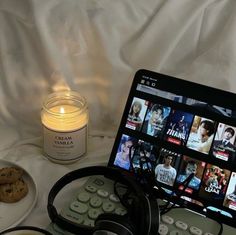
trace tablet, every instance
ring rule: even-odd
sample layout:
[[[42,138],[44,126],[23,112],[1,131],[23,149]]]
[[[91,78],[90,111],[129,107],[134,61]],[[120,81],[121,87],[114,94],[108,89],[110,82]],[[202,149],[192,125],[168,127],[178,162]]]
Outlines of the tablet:
[[[108,165],[124,169],[128,172],[136,172],[141,166],[141,160],[143,156],[147,159],[146,166],[151,168],[155,174],[156,183],[166,192],[167,200],[212,218],[217,217],[224,223],[235,227],[236,211],[236,100],[235,94],[214,88],[147,70],[140,70],[135,74],[109,161]]]

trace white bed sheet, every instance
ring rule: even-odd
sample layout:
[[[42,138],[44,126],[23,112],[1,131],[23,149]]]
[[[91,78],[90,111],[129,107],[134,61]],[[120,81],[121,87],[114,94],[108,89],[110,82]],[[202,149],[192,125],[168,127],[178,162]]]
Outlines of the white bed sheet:
[[[39,198],[35,208],[22,224],[46,227],[49,222],[46,209],[46,200],[48,192],[55,181],[70,170],[89,165],[105,164],[109,156],[134,74],[140,68],[148,69],[208,85],[235,92],[236,88],[236,46],[235,41],[236,35],[235,20],[236,0],[123,0],[119,1],[111,0],[20,0],[0,0],[0,158],[15,162],[23,166],[34,176],[39,188]],[[79,92],[87,98],[90,115],[89,144],[87,153],[85,157],[73,165],[60,165],[52,163],[42,156],[42,128],[40,118],[40,112],[43,100],[50,92],[65,88],[71,89]]]

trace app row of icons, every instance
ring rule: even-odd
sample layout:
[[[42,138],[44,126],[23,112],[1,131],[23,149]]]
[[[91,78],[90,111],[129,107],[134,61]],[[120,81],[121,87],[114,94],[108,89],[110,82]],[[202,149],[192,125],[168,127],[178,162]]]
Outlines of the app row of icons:
[[[150,81],[148,81],[144,79],[143,78],[140,82],[141,84],[153,87],[156,87],[156,82]]]

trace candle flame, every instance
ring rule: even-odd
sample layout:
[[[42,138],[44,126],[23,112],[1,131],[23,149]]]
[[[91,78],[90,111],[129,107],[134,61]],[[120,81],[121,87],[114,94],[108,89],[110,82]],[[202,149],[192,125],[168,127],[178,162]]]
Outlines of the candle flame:
[[[60,113],[64,114],[65,112],[65,111],[64,107],[60,107]]]

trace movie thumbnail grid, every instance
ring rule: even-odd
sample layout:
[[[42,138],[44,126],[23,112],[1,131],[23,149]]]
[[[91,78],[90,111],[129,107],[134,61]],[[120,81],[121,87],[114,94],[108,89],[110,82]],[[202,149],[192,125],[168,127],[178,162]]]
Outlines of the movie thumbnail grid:
[[[223,169],[218,166],[207,163],[206,162],[197,160],[188,156],[177,153],[164,148],[158,150],[158,146],[154,145],[142,140],[123,134],[120,141],[115,158],[114,163],[117,166],[127,170],[143,168],[141,169],[151,168],[155,174],[155,178],[162,186],[168,190],[176,188],[180,191],[185,189],[185,193],[190,197],[182,196],[183,199],[201,205],[200,201],[202,200],[211,201],[212,199],[227,208],[236,211],[236,172],[231,172],[227,169]],[[191,174],[193,174],[191,179],[187,185],[182,185]],[[195,199],[191,198],[193,194]]]
[[[130,108],[125,127],[145,134],[151,136],[161,138],[166,141],[177,145],[181,145],[204,154],[210,154],[218,159],[232,163],[236,161],[236,127],[230,126],[223,123],[219,123],[213,120],[180,110],[173,109],[170,107],[148,101],[140,98],[134,97]]]

